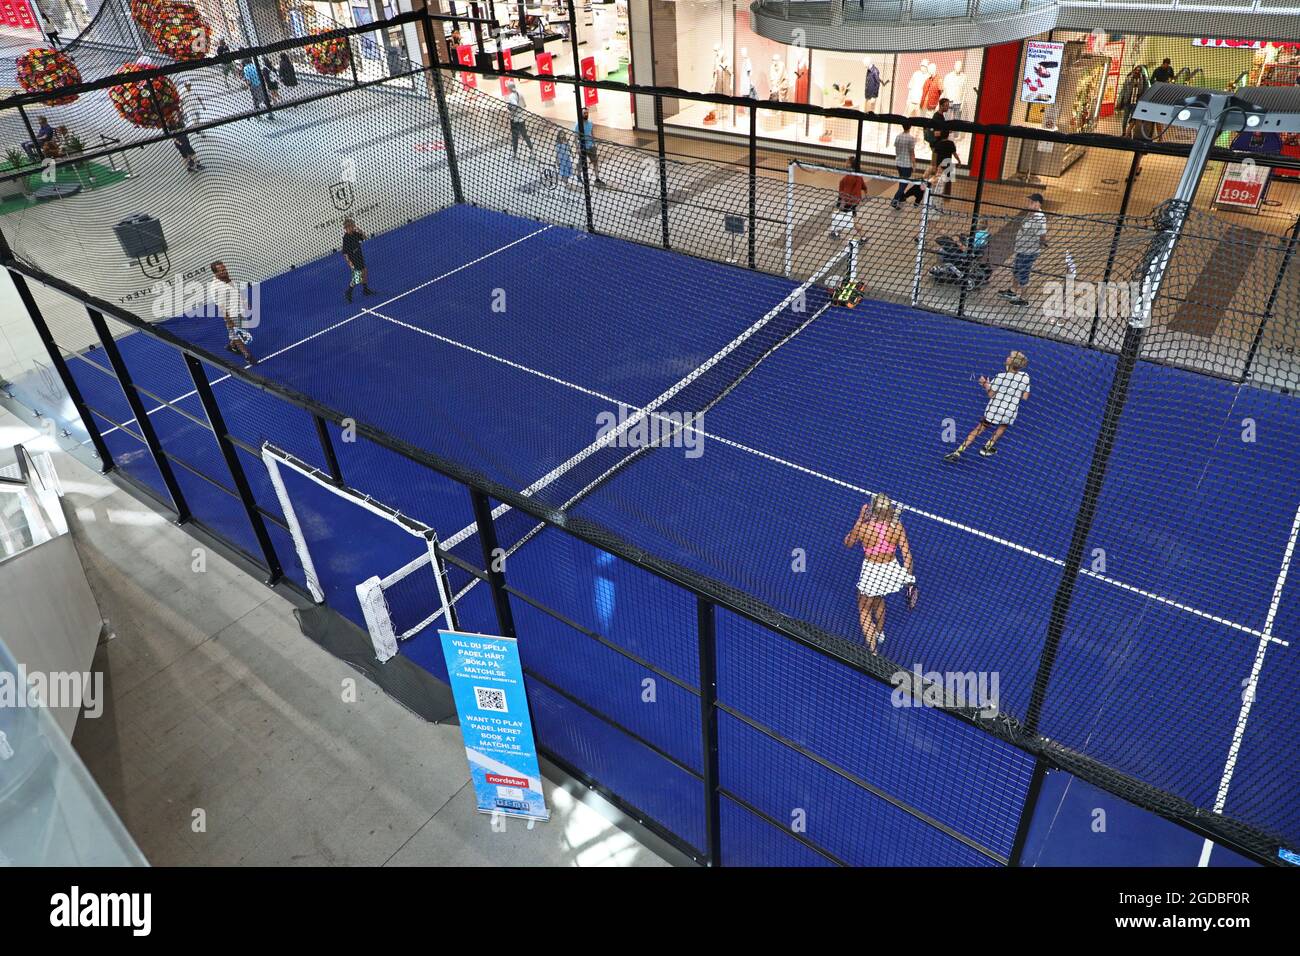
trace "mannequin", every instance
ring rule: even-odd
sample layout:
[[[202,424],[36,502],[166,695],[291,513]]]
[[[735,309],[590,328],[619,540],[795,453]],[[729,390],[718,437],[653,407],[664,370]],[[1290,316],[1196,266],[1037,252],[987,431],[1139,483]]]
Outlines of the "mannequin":
[[[929,76],[928,71],[929,61],[923,59],[911,76],[908,83],[907,102],[907,111],[909,116],[915,116],[920,113],[923,90],[924,85]]]
[[[722,50],[720,44],[715,43],[713,47],[714,60],[711,87],[712,92],[720,94],[731,95],[733,91],[731,67],[728,57]],[[721,113],[724,118],[729,116],[730,107],[715,107],[705,116],[703,121],[705,125],[715,125]]]
[[[921,107],[922,113],[931,113],[936,109],[942,94],[941,82],[937,79],[937,64],[929,63],[927,70],[927,76],[922,86]]]
[[[784,101],[788,99],[789,85],[789,79],[785,63],[781,55],[777,53],[772,55],[772,60],[769,70],[769,92],[768,99],[772,101]]]
[[[741,52],[738,95],[757,100],[757,90],[754,84],[753,73],[753,68],[747,48],[741,48]]]
[[[725,53],[723,53],[719,44],[713,44],[713,69],[711,91],[717,94],[731,95],[733,91],[730,63]]]
[[[880,70],[869,55],[862,60],[865,69],[864,90],[865,112],[875,112],[876,102],[883,91],[884,86],[890,82],[881,78]]]
[[[800,50],[796,55],[794,70],[795,81],[794,88],[794,102],[809,103],[809,61],[807,51]]]
[[[964,66],[962,61],[958,59],[950,72],[942,79],[942,95],[949,99],[955,111],[959,111],[960,105],[965,102],[968,77],[964,72]]]

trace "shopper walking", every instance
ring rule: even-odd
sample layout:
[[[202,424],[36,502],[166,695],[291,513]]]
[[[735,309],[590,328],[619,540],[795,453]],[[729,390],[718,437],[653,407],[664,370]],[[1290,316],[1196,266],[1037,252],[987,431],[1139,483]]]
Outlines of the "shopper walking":
[[[509,79],[506,84],[508,92],[505,100],[509,122],[512,158],[518,160],[518,148],[521,138],[527,145],[530,159],[536,160],[535,149],[527,128],[527,116],[524,106],[524,101],[515,81]]]
[[[952,183],[956,176],[958,162],[956,145],[951,136],[950,132],[945,128],[937,132],[935,140],[932,145],[932,165],[937,167],[943,172],[938,181],[941,187],[941,194],[946,197],[951,195]]]
[[[265,108],[269,110],[270,104],[266,94],[260,70],[253,60],[244,60],[242,70],[242,75],[250,93],[255,111]]]
[[[1166,83],[1175,81],[1176,73],[1171,64],[1171,58],[1165,57],[1160,66],[1156,68],[1152,75],[1153,81],[1157,83],[1165,82]]]
[[[1026,306],[1029,302],[1023,293],[1027,290],[1031,279],[1033,265],[1043,249],[1047,247],[1047,218],[1043,210],[1044,196],[1038,192],[1027,196],[1028,210],[1015,236],[1012,272],[1014,288],[1006,288],[999,291],[998,296],[1018,306]]]
[[[222,75],[224,88],[228,90],[231,88],[231,79],[235,71],[235,65],[232,60],[228,60],[222,63]],[[226,39],[222,38],[219,41],[215,51],[216,56],[220,57],[228,55],[231,51]]]
[[[296,75],[296,70],[287,53],[288,52],[282,51],[279,58],[278,71],[281,83],[288,87],[295,87],[298,83]]]
[[[182,131],[174,134],[174,143],[179,153],[186,165],[187,171],[193,173],[205,168],[199,159],[195,150],[190,141],[187,133]]]
[[[368,286],[368,270],[361,244],[369,237],[356,224],[350,216],[343,219],[344,233],[340,250],[350,270],[349,284],[345,291],[345,300],[350,303],[353,297],[353,288],[361,284],[364,296],[372,295],[374,291]]]
[[[581,113],[581,117],[574,127],[582,153],[591,169],[597,186],[606,186],[600,177],[598,157],[593,125],[589,117],[589,111],[584,108]]]
[[[901,130],[895,137],[893,144],[896,160],[896,169],[901,180],[911,180],[915,166],[915,154],[916,138],[910,133],[911,127],[910,122],[904,121],[901,125]],[[898,209],[905,196],[909,186],[909,182],[899,182],[891,204],[894,209]]]
[[[573,188],[573,166],[572,155],[568,136],[564,130],[557,130],[555,149],[557,170],[560,182],[565,188]]]

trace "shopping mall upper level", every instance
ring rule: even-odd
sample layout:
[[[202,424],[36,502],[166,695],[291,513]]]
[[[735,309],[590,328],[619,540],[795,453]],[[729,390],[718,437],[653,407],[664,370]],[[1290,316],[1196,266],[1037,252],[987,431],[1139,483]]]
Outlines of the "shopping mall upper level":
[[[1179,0],[752,0],[750,11],[754,33],[776,42],[825,50],[889,52],[949,50],[980,47],[1026,39],[1055,29],[1163,35],[1300,38],[1300,0],[1223,0],[1211,3],[1184,3]]]

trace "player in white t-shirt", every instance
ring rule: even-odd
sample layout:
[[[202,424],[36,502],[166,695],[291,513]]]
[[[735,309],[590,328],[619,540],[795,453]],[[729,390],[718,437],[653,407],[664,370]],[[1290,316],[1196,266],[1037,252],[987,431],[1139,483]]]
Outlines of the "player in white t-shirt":
[[[959,448],[944,456],[947,461],[956,461],[988,427],[994,429],[994,434],[980,451],[981,456],[989,457],[996,453],[998,441],[1009,426],[1015,422],[1021,402],[1029,398],[1030,380],[1028,373],[1024,371],[1028,364],[1026,355],[1019,351],[1011,351],[1007,357],[1004,371],[991,380],[981,375],[979,383],[989,398],[982,420],[976,425]]]
[[[219,260],[211,263],[210,267],[213,277],[208,287],[207,299],[212,312],[223,320],[227,333],[227,350],[240,355],[249,365],[258,364],[247,346],[252,336],[243,328],[248,309],[244,301],[242,290],[232,279],[224,262]]]

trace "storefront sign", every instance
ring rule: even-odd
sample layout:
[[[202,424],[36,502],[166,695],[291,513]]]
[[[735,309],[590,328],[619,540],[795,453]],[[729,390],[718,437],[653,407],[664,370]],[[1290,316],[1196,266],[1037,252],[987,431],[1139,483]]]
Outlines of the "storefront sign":
[[[550,814],[545,804],[517,640],[501,637],[440,630],[444,656],[458,714],[476,798],[477,809],[481,812],[547,820]]]
[[[553,54],[546,52],[537,53],[535,59],[537,71],[541,76],[554,76],[553,61]],[[544,80],[540,84],[540,96],[543,102],[555,100],[556,88],[554,81]]]
[[[1261,166],[1252,162],[1228,163],[1220,181],[1215,201],[1217,205],[1249,210],[1257,212],[1261,206],[1267,187],[1271,171],[1269,167]]]
[[[511,50],[507,49],[502,49],[501,56],[505,70],[513,70],[512,54]],[[508,84],[512,82],[509,78],[503,77],[500,80],[500,91],[503,98],[509,94]]]
[[[460,45],[455,48],[457,62],[464,66],[475,66],[474,48],[470,45]],[[477,88],[477,74],[462,71],[460,75],[463,86],[470,88]]]
[[[596,62],[594,57],[589,56],[581,59],[581,75],[585,80],[595,81],[597,77],[596,68]],[[583,101],[585,106],[592,106],[598,104],[598,89],[590,87],[583,87]]]
[[[1022,102],[1051,104],[1055,102],[1065,44],[1060,42],[1037,41],[1031,40],[1025,43],[1025,68],[1021,86],[1021,98]]]
[[[1196,46],[1237,49],[1243,49],[1262,50],[1270,47],[1283,48],[1300,48],[1300,42],[1294,41],[1276,41],[1237,39],[1207,38],[1193,38],[1191,43]]]

